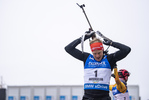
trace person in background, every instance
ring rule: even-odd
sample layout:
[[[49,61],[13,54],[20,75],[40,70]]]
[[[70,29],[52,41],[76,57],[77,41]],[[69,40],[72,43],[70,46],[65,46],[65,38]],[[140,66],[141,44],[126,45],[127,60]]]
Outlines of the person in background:
[[[122,60],[124,58],[130,53],[131,49],[131,48],[123,44],[109,40],[104,39],[103,43],[100,39],[99,39],[95,37],[90,41],[90,48],[92,52],[92,54],[91,54],[87,52],[83,52],[80,50],[76,48],[81,42],[82,37],[80,37],[69,43],[65,48],[66,52],[68,53],[75,58],[81,61],[83,61],[84,65],[84,95],[82,99],[83,100],[111,100],[111,98],[109,95],[109,86],[111,74],[112,69],[113,71],[114,64],[118,61]],[[119,49],[114,53],[108,54],[104,52],[103,44],[109,46],[109,45],[113,47]],[[96,33],[93,31],[87,31],[85,36],[84,41],[92,37]]]
[[[128,78],[130,75],[130,73],[125,69],[119,69],[121,70],[117,71],[117,65],[115,65],[114,70],[114,74],[110,75],[115,78],[115,82],[117,82],[113,85],[110,85],[109,88],[110,92],[111,90],[114,98],[114,100],[129,100],[129,95],[127,85]]]

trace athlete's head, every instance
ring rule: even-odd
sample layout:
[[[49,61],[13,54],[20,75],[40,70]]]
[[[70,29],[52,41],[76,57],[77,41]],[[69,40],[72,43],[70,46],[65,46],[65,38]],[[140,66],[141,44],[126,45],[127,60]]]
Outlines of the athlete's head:
[[[121,69],[118,71],[119,77],[120,78],[121,78],[126,82],[127,82],[128,78],[130,75],[130,73],[125,69]]]
[[[94,39],[90,41],[90,47],[93,54],[95,60],[100,61],[102,59],[103,55],[104,48],[103,47],[102,41],[100,39],[94,38]]]

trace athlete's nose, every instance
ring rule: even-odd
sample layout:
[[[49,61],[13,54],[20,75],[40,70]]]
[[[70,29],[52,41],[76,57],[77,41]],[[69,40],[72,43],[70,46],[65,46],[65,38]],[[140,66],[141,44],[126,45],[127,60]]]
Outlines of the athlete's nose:
[[[98,54],[96,54],[96,57],[99,58],[101,56]]]

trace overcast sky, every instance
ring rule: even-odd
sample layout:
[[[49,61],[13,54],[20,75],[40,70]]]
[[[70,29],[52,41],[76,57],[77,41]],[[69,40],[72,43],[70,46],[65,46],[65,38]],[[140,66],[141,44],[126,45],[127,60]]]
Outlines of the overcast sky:
[[[149,85],[148,75],[149,71],[149,65],[148,61],[149,51],[148,53],[149,47],[149,11],[149,0],[0,0],[0,76],[2,76],[5,84],[8,85],[83,85],[83,63],[80,61],[74,58],[65,52],[64,47],[72,41],[77,38],[84,34],[84,32],[88,30],[89,26],[82,11],[75,3],[85,4],[85,10],[93,28],[96,32],[98,30],[106,36],[113,40],[127,45],[131,47],[132,51],[127,57],[122,60],[118,62],[118,69],[124,68],[130,71],[131,75],[129,78],[128,85],[139,85],[140,89],[140,95],[143,100],[149,99],[148,93]],[[85,43],[85,51],[91,52],[87,40]],[[114,52],[117,50],[110,47],[109,52]],[[80,49],[81,45],[78,45],[78,49]],[[111,83],[115,83],[112,80]],[[107,48],[106,46],[103,47]]]

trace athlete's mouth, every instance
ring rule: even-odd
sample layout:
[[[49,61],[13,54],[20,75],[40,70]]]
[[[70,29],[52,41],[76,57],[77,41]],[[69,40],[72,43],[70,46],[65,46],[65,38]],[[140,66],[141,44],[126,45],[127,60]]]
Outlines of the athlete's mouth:
[[[97,57],[99,58],[95,58],[98,60],[100,60],[101,57]]]

